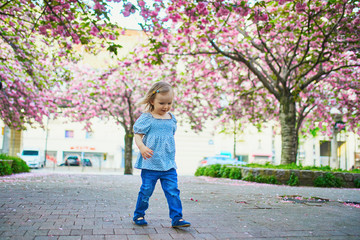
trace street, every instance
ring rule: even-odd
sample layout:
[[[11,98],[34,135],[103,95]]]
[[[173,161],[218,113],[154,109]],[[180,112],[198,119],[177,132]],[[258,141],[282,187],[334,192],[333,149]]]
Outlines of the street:
[[[29,173],[0,177],[0,239],[33,239],[37,240],[48,239],[70,240],[75,239],[87,240],[96,239],[265,239],[360,239],[360,209],[343,203],[348,202],[355,203],[360,201],[360,189],[331,189],[307,187],[295,187],[259,184],[236,180],[211,178],[207,177],[179,176],[179,185],[184,211],[184,219],[192,223],[191,228],[177,229],[171,228],[166,200],[159,184],[150,200],[150,206],[146,216],[149,226],[139,227],[132,223],[132,217],[141,181],[138,175],[131,176],[113,172],[106,173],[54,172],[46,170],[33,170]]]

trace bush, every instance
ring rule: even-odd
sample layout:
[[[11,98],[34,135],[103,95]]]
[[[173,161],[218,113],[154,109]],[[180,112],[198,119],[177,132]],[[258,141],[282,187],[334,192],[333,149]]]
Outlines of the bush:
[[[223,165],[221,169],[220,170],[220,176],[223,178],[229,178],[230,174],[232,168],[230,167],[227,166],[229,165]]]
[[[198,168],[195,173],[195,176],[203,176],[218,177],[236,179],[241,179],[241,170],[240,168],[232,167],[227,166],[229,165],[213,164],[215,165],[210,165]]]
[[[13,174],[12,173],[12,170],[9,162],[4,161],[0,161],[0,176],[9,175]]]
[[[242,178],[241,169],[236,167],[232,167],[230,170],[229,174],[229,178],[232,179],[240,179]]]
[[[200,167],[196,170],[195,175],[196,176],[203,176],[205,171],[206,167]]]
[[[214,169],[210,168],[211,167],[206,167],[205,171],[204,172],[204,176],[214,176],[215,174],[215,173]]]
[[[213,164],[215,165],[210,165],[206,167],[205,174],[206,176],[215,177],[220,177],[220,174],[221,164]]]
[[[255,182],[255,177],[250,173],[242,179],[245,181]]]
[[[317,187],[342,187],[343,184],[342,179],[336,177],[332,174],[331,173],[327,173],[323,175],[325,176],[320,176],[314,180],[314,186]]]
[[[273,165],[267,162],[266,164],[262,164],[252,163],[245,165],[247,167],[256,168],[260,168],[279,169],[286,169],[305,170],[317,171],[336,172],[345,172],[356,173],[360,173],[360,169],[354,169],[349,171],[340,169],[331,169],[330,166],[319,166],[321,167],[315,166],[307,166],[297,165],[294,163],[289,164],[285,165],[283,164],[277,165]]]
[[[11,160],[12,162],[12,163],[4,161],[5,162],[0,162],[2,164],[0,167],[0,175],[10,175],[14,173],[29,172],[30,170],[25,161],[24,161],[20,158],[19,157],[9,156],[5,154],[0,154],[0,159],[5,160]],[[10,167],[10,171],[9,169]]]
[[[262,183],[274,184],[278,184],[278,182],[275,176],[267,176],[259,175],[255,177],[250,173],[245,177],[242,179],[245,181],[255,182]]]
[[[203,167],[199,167],[195,172],[195,176],[203,176],[218,177],[234,179],[241,179],[245,181],[274,184],[279,184],[279,183],[275,176],[269,176],[259,175],[255,177],[250,172],[247,176],[243,177],[241,171],[243,169],[230,165],[224,165],[216,164]],[[317,187],[342,187],[344,184],[342,179],[336,177],[331,173],[327,172],[323,175],[315,179],[313,185]],[[290,186],[299,186],[300,184],[299,178],[296,174],[292,172],[289,179],[286,183]],[[292,169],[296,167],[300,168],[304,170],[308,168],[310,170],[314,170],[313,167],[302,167],[301,165],[289,164],[287,169]],[[354,185],[356,188],[360,188],[360,179],[354,180]],[[323,167],[317,167],[317,170],[331,170],[327,165]],[[260,166],[269,166],[272,164],[266,164]],[[252,164],[250,165],[255,167],[259,164]]]
[[[255,177],[255,182],[262,183],[274,184],[278,184],[278,182],[275,176],[265,176],[259,175]]]
[[[270,181],[267,183],[274,184],[279,184],[279,183],[276,177],[274,176],[270,176],[268,180]]]
[[[15,173],[29,172],[30,170],[30,169],[26,163],[26,162],[19,158],[16,158],[16,156],[13,160],[11,168],[12,168],[12,172]]]
[[[355,179],[354,182],[354,184],[356,188],[360,188],[360,179]]]
[[[214,171],[215,172],[214,177],[221,177],[220,172],[222,165],[220,164],[216,164],[214,165],[210,165],[211,167]]]
[[[299,180],[298,176],[297,176],[293,173],[292,172],[288,182],[286,183],[290,186],[298,186],[299,184]]]

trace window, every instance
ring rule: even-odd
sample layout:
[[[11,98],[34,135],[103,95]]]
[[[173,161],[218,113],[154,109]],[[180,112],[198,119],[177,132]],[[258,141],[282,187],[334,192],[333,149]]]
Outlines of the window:
[[[320,141],[320,156],[331,156],[331,142],[329,141]]]
[[[330,157],[331,155],[331,141],[320,141],[320,156]],[[345,142],[346,141],[337,141],[338,148],[342,146]]]
[[[24,156],[38,156],[39,154],[39,152],[38,151],[28,150],[24,150],[22,154]]]
[[[65,130],[65,138],[74,138],[74,131],[72,130]]]

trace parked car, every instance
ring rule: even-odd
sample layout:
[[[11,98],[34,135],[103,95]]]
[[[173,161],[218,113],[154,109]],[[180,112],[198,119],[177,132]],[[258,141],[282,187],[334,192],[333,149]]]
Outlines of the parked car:
[[[18,155],[21,159],[25,161],[30,168],[43,168],[45,165],[45,155],[44,151],[37,148],[24,148],[21,153],[22,154],[18,154]]]
[[[203,166],[211,165],[216,164],[224,164],[239,165],[243,165],[247,164],[247,162],[241,161],[228,155],[216,154],[218,155],[207,157],[205,157],[202,161],[201,160],[199,165],[202,167]]]
[[[92,163],[90,159],[82,159],[82,166],[92,166]]]
[[[80,162],[81,162],[80,158],[77,156],[68,156],[65,161],[65,164],[63,165],[68,166],[80,166]]]

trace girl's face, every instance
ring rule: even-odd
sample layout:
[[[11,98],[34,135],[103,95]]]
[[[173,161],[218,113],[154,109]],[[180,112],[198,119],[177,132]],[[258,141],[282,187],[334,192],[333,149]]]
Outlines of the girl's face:
[[[158,93],[155,95],[155,99],[150,103],[152,104],[154,108],[153,112],[161,116],[165,115],[168,111],[169,112],[172,106],[173,102],[174,95],[172,91],[170,91],[166,93]]]

